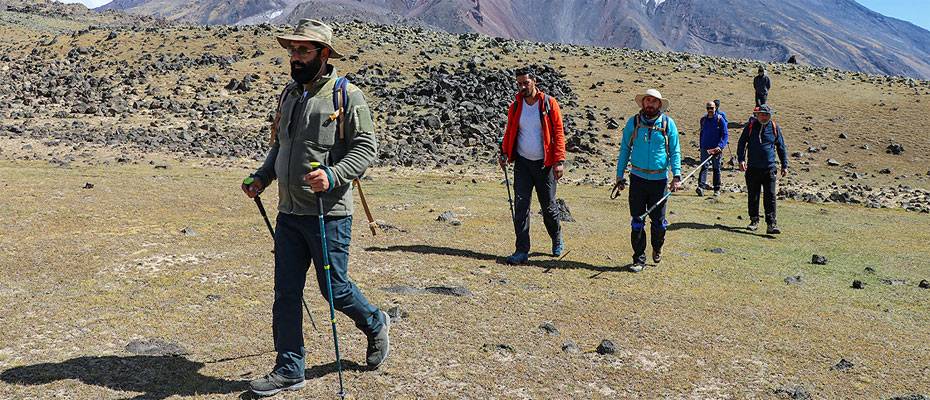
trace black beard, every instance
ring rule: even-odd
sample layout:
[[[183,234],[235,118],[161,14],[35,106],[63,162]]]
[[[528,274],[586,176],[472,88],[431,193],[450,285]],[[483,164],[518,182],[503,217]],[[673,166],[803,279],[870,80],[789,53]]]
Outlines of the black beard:
[[[660,113],[658,109],[650,109],[644,108],[643,110],[643,114],[649,119],[653,119],[657,117]]]
[[[296,82],[303,85],[313,81],[318,75],[322,67],[322,61],[318,58],[316,58],[308,64],[298,61],[291,61],[291,76],[294,80]]]

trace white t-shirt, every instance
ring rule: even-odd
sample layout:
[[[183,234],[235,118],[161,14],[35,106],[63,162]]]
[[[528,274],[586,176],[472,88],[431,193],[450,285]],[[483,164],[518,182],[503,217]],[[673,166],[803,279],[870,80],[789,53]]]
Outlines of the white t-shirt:
[[[544,159],[544,149],[542,139],[542,130],[540,113],[539,108],[540,105],[539,100],[532,105],[527,104],[524,98],[520,116],[516,150],[519,155],[524,158],[535,161]]]

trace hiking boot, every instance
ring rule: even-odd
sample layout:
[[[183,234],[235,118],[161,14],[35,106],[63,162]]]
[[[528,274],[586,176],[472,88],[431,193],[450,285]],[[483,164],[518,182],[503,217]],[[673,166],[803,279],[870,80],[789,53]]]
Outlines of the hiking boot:
[[[516,265],[525,264],[528,260],[528,252],[523,252],[518,251],[507,257],[506,262],[507,264]]]
[[[559,257],[563,254],[564,248],[564,243],[563,239],[560,237],[555,241],[554,242],[552,248],[552,256],[555,257]]]
[[[652,259],[656,265],[660,263],[662,258],[661,254],[661,250],[653,250],[652,255]]]
[[[715,197],[719,197],[720,193],[720,190],[714,190],[713,195]]]
[[[634,262],[629,268],[630,271],[634,273],[638,273],[642,271],[644,269],[645,265],[645,264],[637,262]]]
[[[697,196],[702,197],[704,196],[704,192],[703,188],[699,187],[695,189]]]
[[[767,234],[780,234],[781,232],[779,228],[778,228],[776,224],[771,224],[767,226]]]
[[[258,396],[270,396],[286,390],[297,390],[305,386],[305,381],[303,377],[294,379],[287,378],[281,375],[276,372],[272,372],[264,377],[252,380],[249,384],[250,390]]]
[[[758,228],[759,222],[756,220],[754,220],[750,222],[750,223],[747,227],[748,230],[751,231],[756,231]]]
[[[384,317],[382,328],[376,335],[368,338],[368,343],[366,355],[366,360],[367,364],[370,369],[376,369],[382,365],[389,355],[390,349],[389,331],[390,325],[390,317],[382,311],[379,311]]]

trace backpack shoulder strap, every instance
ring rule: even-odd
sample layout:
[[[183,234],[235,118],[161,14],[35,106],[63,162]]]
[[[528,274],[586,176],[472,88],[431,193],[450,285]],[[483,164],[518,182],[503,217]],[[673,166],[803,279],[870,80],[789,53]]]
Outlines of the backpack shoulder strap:
[[[665,147],[667,158],[667,162],[671,164],[670,153],[668,131],[669,120],[667,116],[663,114],[663,119],[662,117],[663,125],[661,131],[665,141]]]
[[[634,116],[634,125],[632,133],[630,137],[629,144],[630,151],[632,152],[634,142],[638,134],[638,131],[640,127],[639,115],[635,115],[637,116]]]
[[[295,82],[292,81],[288,84],[284,88],[278,98],[278,102],[275,114],[275,117],[271,126],[271,133],[270,137],[269,144],[274,144],[277,139],[278,128],[282,114],[281,111],[285,99],[288,93],[294,86]]]
[[[345,131],[344,127],[345,115],[348,103],[348,95],[347,91],[348,81],[345,77],[338,77],[333,88],[333,101],[334,113],[330,116],[330,120],[336,120],[339,137],[340,140],[345,140]]]

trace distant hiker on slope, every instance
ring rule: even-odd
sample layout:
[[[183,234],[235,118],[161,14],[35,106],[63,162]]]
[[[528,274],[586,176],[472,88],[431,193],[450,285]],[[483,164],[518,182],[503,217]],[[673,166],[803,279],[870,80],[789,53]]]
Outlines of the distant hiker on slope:
[[[780,128],[772,117],[773,111],[770,106],[764,104],[754,110],[754,116],[744,128],[738,142],[737,154],[741,171],[745,171],[745,177],[748,194],[748,212],[750,219],[749,230],[754,231],[758,229],[759,217],[759,204],[760,190],[764,192],[764,197],[763,201],[768,234],[779,234],[780,230],[777,225],[776,214],[776,185],[779,172],[779,164],[776,160],[776,155],[780,161],[780,171],[781,177],[786,176],[788,167],[787,150],[782,133]]]
[[[558,101],[537,88],[534,72],[527,68],[514,72],[519,91],[508,109],[508,118],[501,146],[500,164],[504,169],[507,163],[514,162],[514,190],[515,194],[514,225],[516,235],[515,252],[505,260],[510,264],[522,264],[527,262],[530,249],[530,204],[534,188],[542,210],[543,220],[551,240],[552,256],[560,256],[565,248],[559,218],[559,210],[556,200],[557,181],[563,176],[566,153],[563,122]]]
[[[375,369],[384,362],[389,352],[389,317],[369,302],[348,276],[348,261],[353,212],[352,181],[364,173],[376,157],[376,140],[370,111],[363,94],[358,88],[338,78],[336,68],[328,64],[329,60],[343,57],[332,45],[332,29],[321,21],[301,19],[293,34],[276,37],[279,43],[290,54],[291,80],[279,98],[279,111],[272,129],[272,145],[264,163],[252,176],[252,184],[242,186],[242,190],[252,199],[278,178],[279,203],[275,237],[274,303],[272,313],[272,331],[277,358],[273,370],[267,375],[250,383],[251,391],[261,395],[271,395],[283,390],[293,390],[304,386],[305,364],[301,302],[309,263],[313,263],[319,289],[327,298],[327,272],[324,268],[319,214],[325,213],[324,229],[331,266],[333,306],[352,319],[368,340],[367,365]],[[347,96],[347,109],[334,111],[334,97]],[[316,196],[322,196],[324,210],[318,209]],[[311,162],[324,164],[321,169],[312,168]]]
[[[771,81],[764,67],[760,65],[758,68],[758,75],[754,78],[753,83],[755,94],[755,106],[757,107],[767,103],[768,92],[771,87]]]
[[[646,93],[635,96],[634,100],[640,107],[640,112],[629,119],[623,130],[616,172],[616,186],[620,191],[626,186],[625,169],[630,164],[629,210],[632,217],[631,224],[631,243],[633,250],[633,264],[631,268],[632,272],[641,272],[646,264],[645,250],[646,246],[645,221],[640,218],[649,208],[654,205],[665,195],[667,186],[673,192],[681,189],[681,156],[679,142],[679,134],[674,120],[665,113],[669,105],[669,101],[662,98],[660,92],[650,88]],[[665,218],[667,202],[663,201],[661,205],[653,209],[649,216],[651,224],[650,235],[652,247],[652,259],[657,265],[660,261],[668,222]],[[671,184],[668,183],[668,173],[670,169],[673,176]]]

